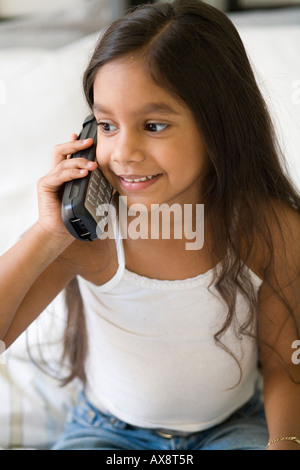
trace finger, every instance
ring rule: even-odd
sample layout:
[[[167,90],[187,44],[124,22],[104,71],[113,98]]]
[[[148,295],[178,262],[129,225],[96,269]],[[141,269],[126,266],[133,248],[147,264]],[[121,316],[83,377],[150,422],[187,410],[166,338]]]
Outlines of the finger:
[[[89,139],[82,140],[78,140],[56,145],[53,152],[51,169],[56,168],[57,164],[66,159],[68,155],[71,155],[79,151],[89,147],[93,144],[93,139],[91,138],[87,138]]]
[[[74,141],[78,140],[78,135],[74,133],[72,133],[69,138],[70,140],[70,141],[74,142]],[[71,156],[71,154],[68,154],[66,158],[69,159]]]
[[[72,168],[67,170],[63,170],[59,172],[54,172],[47,175],[41,178],[38,182],[38,189],[43,191],[56,193],[63,184],[69,181],[85,177],[89,171],[86,169]]]
[[[74,133],[73,132],[70,136],[70,141],[76,141],[78,139],[78,135]]]
[[[41,183],[43,188],[53,191],[55,191],[63,184],[74,179],[82,178],[86,176],[89,171],[94,171],[97,167],[97,163],[83,158],[75,158],[77,159],[65,160],[59,163],[51,172],[41,179]]]
[[[72,159],[68,160],[66,159],[62,161],[54,168],[53,173],[71,169],[87,169],[91,171],[92,171],[97,168],[97,162],[95,161],[91,161],[83,157],[79,157]]]

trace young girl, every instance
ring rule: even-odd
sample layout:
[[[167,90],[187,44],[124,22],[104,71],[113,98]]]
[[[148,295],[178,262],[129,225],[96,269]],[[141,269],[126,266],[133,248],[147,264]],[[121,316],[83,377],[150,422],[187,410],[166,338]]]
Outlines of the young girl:
[[[54,449],[266,449],[300,449],[300,365],[292,359],[299,336],[300,295],[300,198],[282,170],[270,120],[237,31],[225,15],[199,0],[175,0],[175,2],[143,6],[111,25],[101,37],[84,76],[84,91],[98,124],[97,160],[105,176],[115,189],[116,211],[118,217],[120,195],[128,210],[122,237],[118,232],[119,223],[114,223],[115,237],[103,237],[90,243],[75,240],[67,231],[61,219],[60,189],[65,182],[85,176],[98,165],[83,158],[70,159],[69,155],[91,146],[92,140],[75,140],[55,147],[51,171],[38,182],[39,220],[1,259],[1,302],[0,337],[8,347],[45,308],[60,291],[66,289],[69,306],[69,320],[64,344],[72,366],[69,379],[80,377],[84,386],[78,402],[67,421],[66,430]],[[193,225],[198,204],[204,205],[204,243],[198,249],[187,249],[187,236],[175,237],[174,219],[170,216],[170,237],[156,236],[129,237],[129,225],[134,219],[129,210],[134,204],[140,204],[148,221],[154,215],[153,207],[192,207]],[[259,367],[263,374],[264,406],[261,401],[258,387]]]

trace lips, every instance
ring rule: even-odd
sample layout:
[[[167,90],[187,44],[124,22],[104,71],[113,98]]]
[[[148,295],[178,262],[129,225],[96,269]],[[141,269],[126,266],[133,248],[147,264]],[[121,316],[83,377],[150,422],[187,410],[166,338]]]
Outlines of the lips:
[[[161,175],[162,174],[157,174],[155,175],[119,175],[120,185],[121,183],[122,188],[128,190],[132,191],[144,189],[153,184]]]
[[[135,182],[135,183],[143,181],[150,180],[156,176],[159,176],[157,175],[142,176],[138,175],[121,175],[119,176],[125,180],[125,181],[130,182]]]

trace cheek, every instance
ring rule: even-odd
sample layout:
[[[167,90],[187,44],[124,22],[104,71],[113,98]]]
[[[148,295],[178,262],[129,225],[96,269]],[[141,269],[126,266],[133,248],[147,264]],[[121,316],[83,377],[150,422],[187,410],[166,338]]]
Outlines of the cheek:
[[[114,188],[116,184],[115,176],[112,172],[110,168],[110,161],[111,149],[108,149],[107,146],[103,145],[103,143],[100,144],[102,145],[97,144],[96,153],[96,158],[99,166],[103,173],[105,177],[110,183]]]
[[[109,155],[110,157],[109,149],[102,143],[98,143],[97,145],[96,152],[96,156],[99,166],[104,168],[108,167],[109,161],[110,160]]]
[[[111,176],[109,168],[109,160],[107,157],[107,153],[105,153],[103,148],[99,149],[97,146],[96,155],[97,162],[105,177],[112,185],[113,183],[111,180]]]

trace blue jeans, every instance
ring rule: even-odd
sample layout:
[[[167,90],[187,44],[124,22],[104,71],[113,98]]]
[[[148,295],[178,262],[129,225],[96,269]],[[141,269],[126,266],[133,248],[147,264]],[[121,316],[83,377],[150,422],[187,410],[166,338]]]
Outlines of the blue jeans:
[[[130,425],[110,415],[103,414],[87,401],[85,394],[81,394],[79,401],[68,417],[65,430],[52,450],[170,450],[264,450],[268,440],[268,434],[261,395],[258,391],[248,402],[222,423],[204,431],[193,433],[185,433],[188,435],[172,435],[165,431],[146,429]]]

